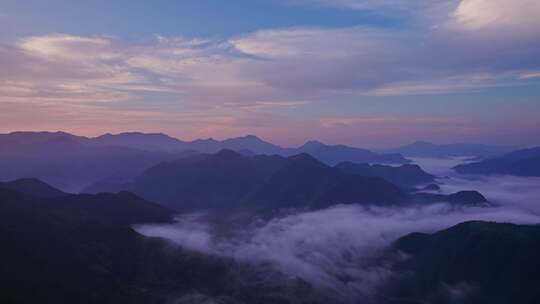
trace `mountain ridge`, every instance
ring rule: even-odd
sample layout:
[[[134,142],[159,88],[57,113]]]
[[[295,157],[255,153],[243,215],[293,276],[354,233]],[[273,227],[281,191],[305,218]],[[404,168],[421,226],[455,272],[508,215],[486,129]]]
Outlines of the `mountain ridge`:
[[[452,168],[461,174],[486,175],[504,175],[527,176],[532,176],[536,177],[540,176],[540,147],[536,147],[512,152],[499,157],[487,159],[479,162],[458,165]]]
[[[437,158],[460,157],[476,157],[483,158],[496,156],[518,149],[513,146],[503,146],[479,144],[461,143],[441,144],[437,144],[427,141],[420,140],[407,145],[394,148],[381,150],[381,151],[399,153],[409,157],[430,157]]]
[[[455,204],[480,205],[488,205],[482,195],[474,191],[447,195],[426,193],[410,193],[386,180],[379,177],[348,174],[325,164],[309,154],[303,153],[289,157],[260,155],[246,156],[231,150],[223,150],[214,154],[200,154],[175,161],[164,162],[148,169],[131,183],[111,185],[106,184],[89,186],[86,190],[92,193],[107,191],[131,191],[147,199],[178,210],[203,210],[250,209],[263,211],[285,209],[321,209],[338,204],[351,204],[380,205],[384,206],[414,204],[427,204],[440,201]]]
[[[536,287],[540,277],[540,263],[537,257],[540,253],[540,225],[523,225],[478,221],[469,221],[432,233],[411,233],[397,240],[393,245],[393,251],[401,255],[406,254],[409,258],[402,260],[392,267],[400,273],[390,285],[388,291],[394,298],[403,300],[381,301],[381,303],[412,303],[408,299],[414,299],[419,303],[536,303],[540,298],[540,293]]]

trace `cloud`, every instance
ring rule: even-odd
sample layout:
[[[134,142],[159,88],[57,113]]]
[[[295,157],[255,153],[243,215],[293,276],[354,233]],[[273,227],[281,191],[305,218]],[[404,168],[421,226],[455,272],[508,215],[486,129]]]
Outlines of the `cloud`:
[[[358,27],[354,28],[329,29],[325,28],[293,28],[277,30],[263,30],[235,39],[230,40],[231,45],[236,49],[245,54],[273,59],[284,59],[292,57],[295,58],[302,56],[321,58],[335,59],[352,55],[361,55],[363,50],[365,52],[379,46],[375,43],[389,37],[388,32]],[[324,35],[327,39],[321,39]],[[364,39],[356,39],[363,36]]]
[[[452,19],[453,25],[460,29],[465,30],[500,29],[511,28],[515,30],[537,30],[540,23],[538,16],[540,13],[540,3],[535,0],[517,0],[513,1],[499,0],[462,0],[452,15]]]
[[[84,37],[61,34],[52,34],[50,35],[24,38],[19,41],[18,46],[27,53],[33,56],[38,56],[50,60],[65,60],[106,59],[113,59],[118,56],[111,52],[111,41],[105,38],[99,37]]]
[[[236,131],[253,133],[247,127],[233,124],[256,120],[249,117],[261,118],[259,125],[267,124],[269,118],[332,102],[381,96],[432,95],[485,90],[504,86],[509,87],[533,83],[540,68],[540,31],[528,14],[537,11],[538,5],[527,0],[511,1],[482,1],[478,0],[448,1],[397,1],[317,1],[318,4],[338,5],[343,7],[385,9],[392,6],[425,8],[419,12],[415,9],[407,10],[429,21],[419,24],[383,28],[359,26],[336,28],[317,27],[266,29],[222,39],[170,37],[156,36],[145,41],[132,42],[108,36],[81,36],[57,33],[38,36],[22,37],[12,44],[0,46],[0,103],[54,105],[69,112],[85,111],[79,114],[96,117],[106,109],[118,114],[123,110],[132,113],[158,113],[168,125],[185,122],[186,115],[197,117],[219,117],[231,123],[226,129],[216,124],[190,130],[191,134],[205,134],[210,130],[222,130],[228,134]],[[316,117],[302,126],[320,126],[319,120],[325,117]],[[279,121],[289,123],[288,129],[292,129],[293,115]],[[501,10],[510,12],[502,17],[497,17]],[[124,122],[113,122],[117,129]],[[481,12],[492,17],[477,16]],[[437,17],[424,18],[431,14]]]
[[[471,207],[454,207],[444,203],[431,205],[396,208],[375,207],[355,205],[339,205],[323,210],[295,213],[278,216],[269,220],[198,213],[181,215],[173,225],[143,225],[134,227],[138,232],[148,236],[163,237],[187,249],[219,257],[231,258],[242,264],[246,264],[259,269],[258,273],[268,280],[274,280],[273,272],[280,273],[294,281],[297,277],[308,282],[325,295],[338,299],[345,303],[367,302],[387,280],[395,275],[390,266],[374,262],[395,239],[412,232],[422,232],[431,233],[465,221],[478,220],[527,224],[536,224],[540,222],[540,207],[536,205],[540,192],[540,178],[492,177],[472,180],[457,176],[441,179],[443,193],[467,189],[479,190],[499,206],[493,208]],[[428,160],[426,170],[443,174],[449,171],[450,167],[460,162],[459,160]],[[463,284],[445,285],[449,295],[458,298],[471,291],[470,286]],[[277,284],[287,284],[288,280],[282,280],[283,276],[277,276],[281,279]]]
[[[526,71],[528,72],[523,72],[520,77],[520,78],[524,79],[539,78],[540,76],[540,71]]]
[[[356,10],[379,10],[383,9],[400,10],[412,10],[425,8],[438,5],[444,2],[444,0],[434,0],[430,1],[422,0],[295,0],[294,3],[304,4],[319,5],[346,8]]]
[[[291,28],[262,30],[224,40],[171,38],[157,36],[151,41],[139,44],[127,43],[111,37],[100,36],[88,37],[63,34],[54,34],[21,38],[14,47],[4,49],[3,53],[13,53],[21,67],[11,67],[9,75],[2,76],[5,86],[2,92],[35,91],[28,98],[43,95],[61,99],[63,91],[71,99],[71,93],[84,94],[97,100],[125,100],[136,97],[141,92],[166,92],[175,95],[185,103],[210,105],[215,103],[243,105],[259,102],[285,105],[290,101],[326,100],[358,95],[392,95],[437,94],[503,85],[515,85],[527,71],[540,66],[536,54],[540,46],[531,39],[539,37],[506,37],[512,40],[524,38],[513,46],[505,39],[487,34],[481,37],[476,34],[458,34],[446,27],[417,29],[405,29],[362,27],[343,28]],[[538,5],[525,0],[511,5],[500,1],[463,0],[453,12],[448,12],[448,22],[455,24],[466,24],[478,19],[513,24],[520,20],[527,25],[532,21],[521,15],[536,11]],[[353,6],[371,6],[374,2],[358,1],[346,1]],[[503,18],[497,17],[497,11],[508,11],[512,12]],[[482,12],[492,17],[475,16],[476,12]],[[524,44],[529,44],[528,49],[516,49]],[[395,5],[394,0],[383,5]],[[440,56],[425,56],[436,53]]]
[[[355,205],[338,206],[324,210],[296,214],[275,218],[262,224],[243,225],[238,227],[228,227],[223,224],[212,222],[212,215],[191,214],[177,218],[178,223],[173,225],[149,225],[137,226],[136,230],[143,235],[166,238],[185,248],[210,255],[231,258],[238,262],[260,268],[259,272],[269,274],[275,271],[293,279],[298,277],[311,284],[323,294],[348,302],[354,302],[359,299],[368,299],[376,293],[393,274],[388,265],[379,265],[373,262],[389,244],[398,238],[411,232],[433,232],[469,220],[482,220],[531,224],[540,222],[540,217],[517,209],[487,208],[471,208],[457,209],[445,204],[437,204],[432,206],[404,208],[387,208],[367,207]],[[271,275],[262,275],[271,279]]]

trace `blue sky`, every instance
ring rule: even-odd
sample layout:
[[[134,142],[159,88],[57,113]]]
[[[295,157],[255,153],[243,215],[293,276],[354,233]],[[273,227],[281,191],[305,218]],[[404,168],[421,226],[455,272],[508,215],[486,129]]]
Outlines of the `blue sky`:
[[[129,39],[145,39],[154,34],[169,36],[198,37],[204,36],[218,38],[222,38],[267,28],[311,26],[324,27],[346,27],[360,24],[382,26],[399,26],[405,17],[403,14],[349,9],[341,7],[330,7],[322,5],[304,5],[284,0],[244,0],[226,1],[220,0],[202,1],[198,0],[162,1],[121,0],[117,1],[42,1],[19,1],[9,0],[3,7],[5,24],[9,26],[11,35],[27,35],[46,34],[52,32],[68,32],[80,35],[106,34]]]
[[[540,144],[540,23],[540,4],[534,0],[390,0],[378,1],[372,0],[104,1],[4,1],[0,5],[0,132],[19,130],[63,130],[86,135],[127,131],[163,132],[185,139],[204,137],[222,138],[253,133],[282,145],[296,145],[310,139],[368,147],[392,146],[420,139],[438,142],[483,142],[527,146]]]

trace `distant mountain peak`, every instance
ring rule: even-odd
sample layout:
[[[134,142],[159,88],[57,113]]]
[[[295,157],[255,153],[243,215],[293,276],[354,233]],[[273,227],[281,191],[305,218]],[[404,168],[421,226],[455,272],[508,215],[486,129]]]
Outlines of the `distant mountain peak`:
[[[237,137],[232,138],[224,140],[225,142],[230,141],[236,141],[241,140],[257,142],[264,142],[264,141],[255,135],[251,134],[248,134],[248,135]]]
[[[223,149],[214,154],[214,157],[221,158],[228,158],[226,159],[235,158],[240,158],[244,157],[243,155],[237,152],[230,149]]]
[[[204,139],[196,139],[192,141],[193,143],[202,142],[208,142],[217,143],[218,141],[211,137]]]
[[[319,141],[315,140],[310,140],[305,143],[305,144],[300,147],[300,149],[305,148],[315,148],[327,146],[325,144]]]
[[[301,153],[299,154],[288,157],[289,160],[294,162],[313,163],[320,164],[324,164],[311,155],[307,153]]]
[[[146,136],[159,137],[174,138],[164,133],[154,133],[134,132],[122,132],[120,133],[114,134],[110,133],[106,133],[100,136],[99,136],[95,138],[114,137],[121,137],[140,136]]]

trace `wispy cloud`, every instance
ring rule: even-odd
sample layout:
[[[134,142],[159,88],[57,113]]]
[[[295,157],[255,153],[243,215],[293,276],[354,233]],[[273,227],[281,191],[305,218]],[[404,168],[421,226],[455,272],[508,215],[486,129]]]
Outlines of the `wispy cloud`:
[[[502,28],[508,28],[538,31],[533,27],[538,27],[539,22],[537,17],[540,12],[540,2],[533,0],[519,0],[515,1],[497,0],[462,0],[452,14],[451,23],[457,28],[465,30],[483,30],[491,28],[501,29]]]
[[[445,2],[451,2],[452,0],[376,0],[291,0],[295,3],[309,5],[320,5],[338,7],[357,10],[379,10],[383,9],[404,10],[412,10],[426,8],[440,5]]]
[[[466,189],[480,190],[497,207],[457,207],[442,203],[430,205],[395,208],[354,205],[339,205],[323,210],[296,213],[275,217],[268,221],[256,220],[248,224],[244,221],[235,222],[234,217],[223,219],[223,215],[211,216],[204,214],[185,214],[179,217],[177,223],[166,225],[142,225],[135,227],[137,231],[145,235],[167,239],[187,249],[210,255],[235,259],[238,263],[252,265],[263,278],[272,284],[285,285],[290,282],[283,278],[301,279],[313,285],[314,289],[343,303],[372,302],[370,297],[394,274],[389,265],[376,263],[377,259],[392,242],[404,235],[414,232],[431,233],[465,221],[478,220],[524,224],[537,224],[540,220],[540,208],[536,202],[540,192],[540,178],[500,176],[470,179],[452,175],[450,167],[459,164],[460,160],[418,159],[429,173],[451,176],[440,179],[443,193],[452,193]],[[465,286],[447,286],[452,296],[460,296]],[[275,272],[286,274],[276,281]]]
[[[390,7],[423,7],[422,16],[435,11],[440,18],[430,19],[429,24],[398,28],[381,28],[358,26],[339,28],[314,27],[267,29],[223,39],[168,37],[158,35],[144,42],[132,42],[108,36],[83,36],[55,33],[37,36],[21,37],[14,44],[0,46],[0,103],[34,104],[39,103],[75,111],[82,105],[97,112],[107,107],[112,111],[125,110],[147,112],[155,110],[157,102],[166,102],[170,105],[161,114],[164,118],[176,115],[180,121],[184,115],[216,117],[232,117],[234,122],[246,121],[245,115],[253,117],[269,117],[279,111],[302,108],[319,103],[368,96],[393,96],[442,94],[480,90],[503,86],[513,86],[534,81],[540,66],[540,21],[533,17],[540,14],[540,6],[533,0],[504,1],[500,0],[426,1],[346,1],[315,0],[303,2],[361,9],[386,9]]]

